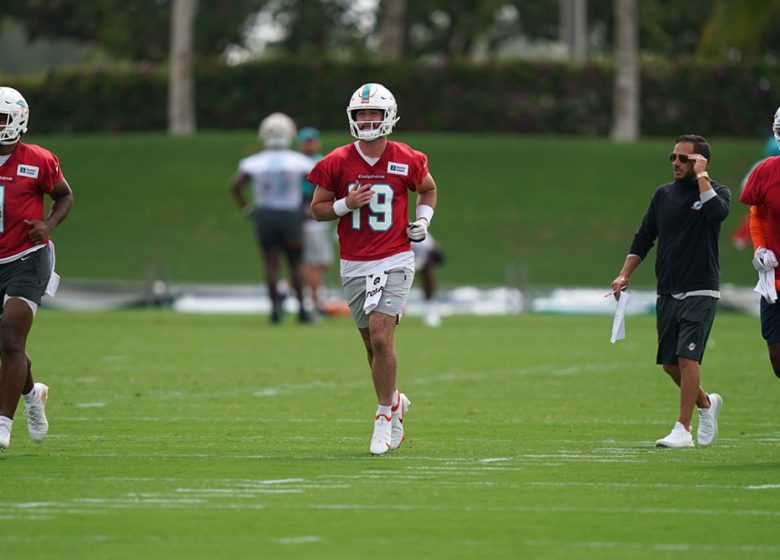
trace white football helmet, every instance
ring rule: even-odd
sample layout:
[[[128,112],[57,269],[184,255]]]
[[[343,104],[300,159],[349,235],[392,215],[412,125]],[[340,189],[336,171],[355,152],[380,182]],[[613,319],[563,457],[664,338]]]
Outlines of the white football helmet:
[[[773,125],[773,130],[774,136],[779,148],[780,148],[780,106],[776,112],[774,116]]]
[[[16,143],[20,140],[21,134],[27,132],[27,125],[29,117],[29,109],[27,103],[22,95],[16,90],[12,88],[0,86],[0,114],[7,115],[7,121],[4,127],[0,131],[0,145],[11,145]]]
[[[259,136],[265,147],[273,149],[282,149],[290,147],[297,132],[296,126],[293,120],[285,114],[280,112],[275,112],[263,119],[259,127]]]
[[[370,141],[383,136],[389,135],[398,121],[397,112],[397,105],[393,94],[383,85],[375,83],[369,83],[363,85],[355,91],[351,98],[346,111],[352,136],[358,139]],[[373,121],[370,129],[361,129],[355,119],[355,112],[361,109],[376,109],[384,111],[384,118],[380,121]]]

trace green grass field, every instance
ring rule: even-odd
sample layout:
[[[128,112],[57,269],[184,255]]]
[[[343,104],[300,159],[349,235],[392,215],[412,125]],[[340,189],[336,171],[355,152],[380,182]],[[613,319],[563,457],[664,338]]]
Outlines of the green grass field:
[[[653,441],[669,432],[676,415],[678,392],[655,364],[653,317],[629,317],[626,341],[608,344],[611,318],[525,315],[495,318],[451,317],[435,331],[410,318],[398,330],[401,387],[414,402],[407,418],[408,441],[396,452],[378,459],[367,454],[375,401],[358,335],[348,319],[332,319],[320,327],[303,328],[290,322],[272,329],[264,317],[176,315],[165,310],[78,314],[41,310],[29,346],[37,379],[50,384],[50,436],[40,447],[29,442],[20,411],[10,449],[0,457],[0,557],[33,559],[136,558],[364,558],[386,555],[405,559],[462,558],[656,559],[671,558],[767,559],[780,557],[780,383],[772,376],[755,317],[721,313],[716,321],[703,369],[704,387],[725,397],[716,446],[682,451],[656,450]]]
[[[655,187],[671,180],[671,165],[667,159],[675,139],[649,139],[630,144],[614,144],[605,139],[521,136],[408,134],[401,129],[393,137],[429,154],[431,170],[441,193],[432,232],[441,242],[449,260],[438,272],[442,285],[502,285],[509,281],[507,271],[515,268],[517,276],[535,286],[608,286],[619,270]],[[157,134],[53,136],[29,138],[57,152],[75,193],[73,212],[54,237],[58,245],[58,268],[65,280],[79,278],[144,280],[148,275],[166,276],[175,282],[261,282],[262,269],[249,224],[235,206],[227,187],[240,159],[258,148],[255,134],[247,132],[205,132],[191,138],[172,138]],[[744,285],[756,282],[748,252],[738,252],[727,239],[747,210],[735,200],[741,178],[763,149],[764,140],[714,139],[710,174],[733,189],[732,214],[722,227],[721,260],[723,282]],[[645,265],[634,275],[634,286],[650,287],[654,284],[653,265]],[[325,150],[350,141],[346,133],[324,135]]]

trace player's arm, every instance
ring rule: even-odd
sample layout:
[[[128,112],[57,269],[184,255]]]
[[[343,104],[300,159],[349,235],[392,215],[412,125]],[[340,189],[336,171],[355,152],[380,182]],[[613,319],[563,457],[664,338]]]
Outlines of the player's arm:
[[[429,172],[417,187],[416,215],[415,219],[407,228],[407,235],[410,240],[414,242],[419,242],[424,240],[427,236],[428,229],[433,215],[437,200],[437,191],[435,182]]]
[[[767,207],[763,205],[751,205],[749,211],[750,215],[749,224],[750,235],[754,246],[754,250],[757,250],[762,247],[767,247]]]
[[[775,269],[778,265],[778,261],[774,252],[768,248],[767,240],[768,222],[767,214],[769,209],[764,205],[752,205],[750,208],[750,218],[749,227],[755,250],[752,263],[755,269],[760,272]]]
[[[252,210],[251,206],[244,195],[244,190],[250,179],[248,174],[239,172],[234,177],[231,183],[231,191],[233,196],[236,201],[239,208],[243,211],[245,215],[250,215]]]
[[[423,180],[420,185],[417,186],[417,197],[416,206],[418,210],[423,205],[427,206],[434,210],[437,202],[437,191],[436,184],[430,173],[428,173]]]
[[[337,219],[349,213],[354,209],[366,206],[370,201],[373,195],[370,184],[366,184],[362,185],[358,183],[354,188],[350,189],[347,196],[337,200],[335,193],[319,186],[316,186],[312,197],[311,210],[313,217],[318,221],[329,221]]]
[[[72,206],[73,200],[73,193],[67,181],[63,178],[55,184],[52,191],[49,195],[53,201],[50,208],[49,215],[43,220],[24,220],[29,227],[28,232],[28,239],[32,242],[38,244],[46,242],[50,234],[65,218],[68,214]]]

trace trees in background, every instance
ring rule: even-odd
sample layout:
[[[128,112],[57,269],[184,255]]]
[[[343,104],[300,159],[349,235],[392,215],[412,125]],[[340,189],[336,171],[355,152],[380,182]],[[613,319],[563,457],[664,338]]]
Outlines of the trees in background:
[[[587,29],[587,52],[594,57],[612,57],[615,33],[615,0],[312,0],[231,0],[205,2],[195,16],[193,51],[195,62],[223,57],[229,47],[243,47],[248,56],[348,59],[391,56],[398,59],[447,61],[526,57],[566,58],[567,52],[559,47],[569,25],[561,25],[568,15],[587,6],[586,20],[576,26]],[[775,31],[780,25],[780,0],[687,0],[683,5],[675,0],[643,0],[637,3],[638,44],[643,55],[669,57],[780,57],[780,43],[775,40]],[[30,38],[70,38],[101,48],[113,59],[163,63],[168,60],[172,0],[27,0],[5,4],[0,19],[21,22]],[[260,34],[265,40],[253,41]]]
[[[780,24],[780,0],[597,0],[328,0],[247,0],[205,1],[189,0],[29,0],[4,5],[0,21],[12,20],[23,25],[30,38],[63,38],[80,41],[106,54],[100,60],[128,61],[153,67],[166,64],[169,71],[169,128],[172,133],[189,133],[195,130],[192,67],[203,63],[238,64],[256,58],[307,61],[372,61],[446,64],[477,61],[502,61],[514,58],[571,59],[584,64],[586,59],[614,60],[615,73],[612,138],[626,140],[639,136],[639,58],[687,59],[780,61],[780,43],[773,37]],[[26,55],[24,49],[4,49],[17,59]]]

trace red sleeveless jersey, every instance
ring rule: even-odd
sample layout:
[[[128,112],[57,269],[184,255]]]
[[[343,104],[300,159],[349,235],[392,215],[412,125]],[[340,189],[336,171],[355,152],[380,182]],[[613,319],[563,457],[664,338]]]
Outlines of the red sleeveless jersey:
[[[308,175],[308,181],[335,194],[336,199],[346,197],[349,191],[359,183],[363,185],[370,184],[374,193],[369,205],[354,210],[339,219],[338,230],[341,258],[346,260],[365,261],[382,259],[412,249],[405,230],[409,224],[408,191],[415,191],[428,173],[427,156],[402,143],[389,141],[382,155],[375,165],[370,165],[364,160],[353,143],[336,149],[319,161]]]

